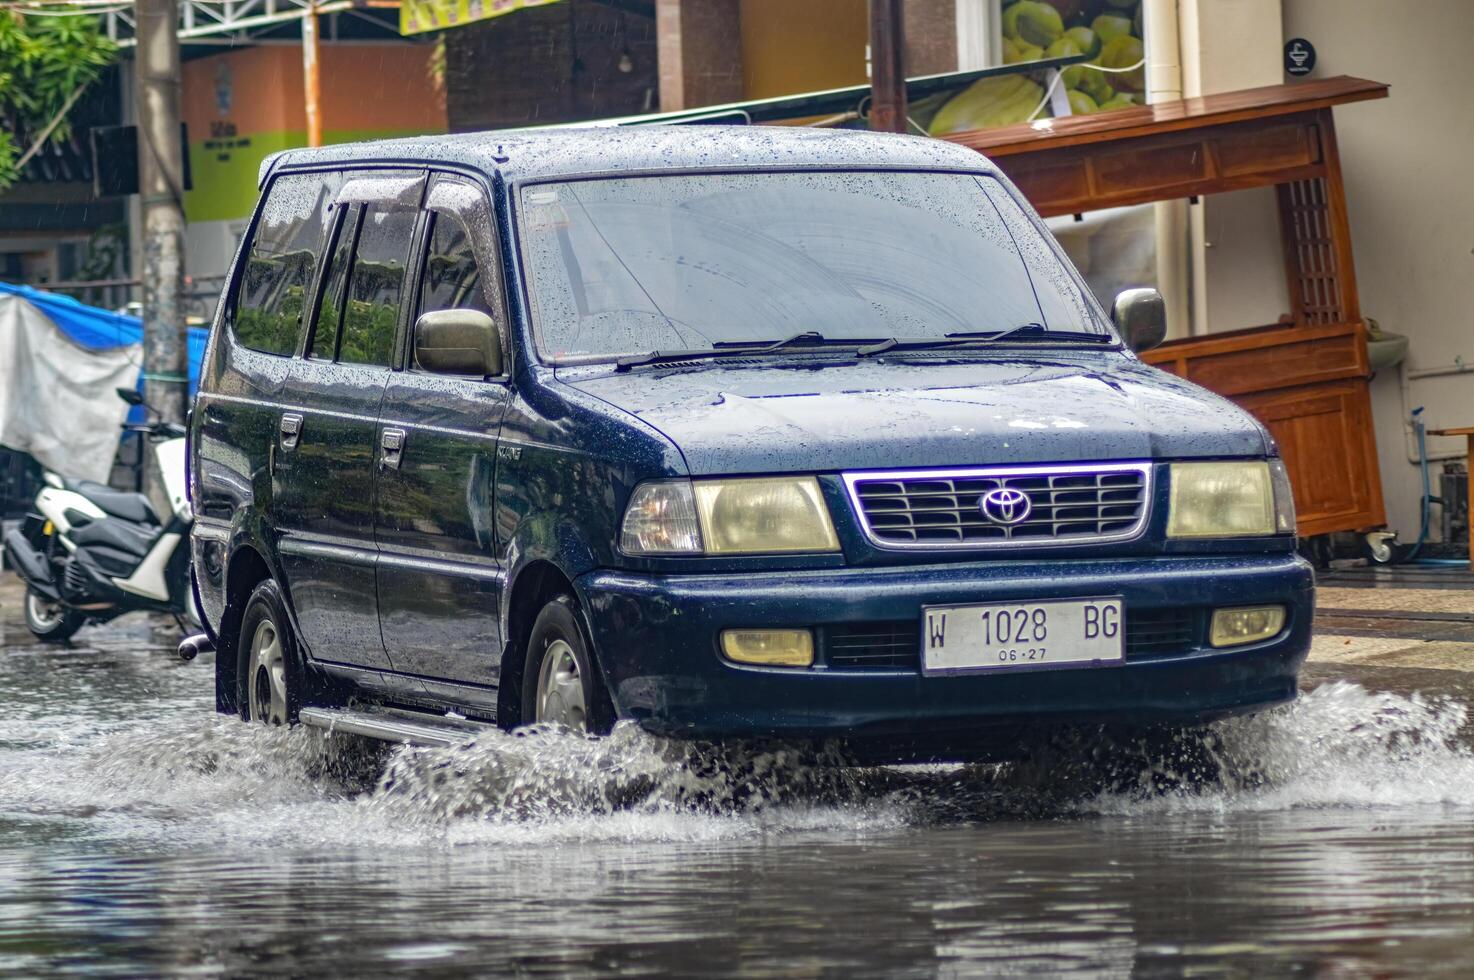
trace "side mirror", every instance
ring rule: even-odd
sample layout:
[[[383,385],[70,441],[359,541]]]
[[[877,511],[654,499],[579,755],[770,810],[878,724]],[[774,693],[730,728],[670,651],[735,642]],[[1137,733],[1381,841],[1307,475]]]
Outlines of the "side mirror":
[[[142,394],[134,388],[124,387],[119,387],[115,388],[116,393],[119,397],[130,405],[137,406],[144,404],[144,400]]]
[[[423,370],[441,374],[486,376],[502,374],[502,351],[499,333],[492,318],[483,311],[469,309],[450,309],[423,313],[416,322],[414,330],[414,356],[416,365]]]
[[[1127,346],[1134,352],[1141,352],[1157,347],[1165,339],[1167,327],[1165,303],[1160,293],[1155,288],[1134,288],[1122,291],[1117,295],[1112,308],[1112,320]]]

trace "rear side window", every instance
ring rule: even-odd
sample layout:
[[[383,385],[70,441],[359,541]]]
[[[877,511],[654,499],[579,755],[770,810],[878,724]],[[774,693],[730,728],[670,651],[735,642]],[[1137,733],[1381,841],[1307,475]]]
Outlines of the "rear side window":
[[[304,314],[329,223],[329,207],[342,181],[337,174],[299,174],[281,176],[272,183],[249,247],[235,302],[234,333],[241,344],[254,350],[281,355],[295,354],[302,333]]]
[[[388,366],[391,360],[399,311],[405,284],[407,263],[417,212],[405,208],[382,209],[374,206],[366,211],[361,221],[343,316],[339,358],[342,362]]]

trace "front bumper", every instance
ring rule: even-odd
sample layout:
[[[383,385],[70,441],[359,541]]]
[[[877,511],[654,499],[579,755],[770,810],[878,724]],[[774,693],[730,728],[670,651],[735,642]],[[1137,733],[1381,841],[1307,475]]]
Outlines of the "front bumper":
[[[1294,698],[1297,673],[1308,652],[1313,614],[1314,578],[1310,566],[1292,553],[1255,556],[1006,562],[726,575],[645,575],[614,571],[593,571],[575,582],[617,713],[657,733],[694,737],[840,738],[895,748],[894,757],[958,754],[945,747],[997,743],[1021,729],[1040,724],[1194,722],[1260,708]],[[1111,667],[925,677],[916,665],[854,669],[820,665],[807,669],[741,667],[720,658],[717,637],[725,627],[818,627],[822,647],[827,629],[846,624],[915,621],[918,659],[922,605],[1080,597],[1124,596],[1129,626],[1133,613],[1282,602],[1289,612],[1284,632],[1271,640],[1229,650],[1207,648],[1203,627],[1177,651],[1156,651]]]

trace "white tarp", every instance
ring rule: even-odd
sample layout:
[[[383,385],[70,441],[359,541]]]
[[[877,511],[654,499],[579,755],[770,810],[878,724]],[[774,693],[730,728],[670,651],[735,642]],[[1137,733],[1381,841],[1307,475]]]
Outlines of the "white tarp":
[[[75,343],[44,313],[21,296],[0,294],[0,445],[31,454],[45,467],[68,477],[107,482],[129,407],[114,391],[119,387],[136,387],[142,356],[140,344],[104,350],[90,350]]]

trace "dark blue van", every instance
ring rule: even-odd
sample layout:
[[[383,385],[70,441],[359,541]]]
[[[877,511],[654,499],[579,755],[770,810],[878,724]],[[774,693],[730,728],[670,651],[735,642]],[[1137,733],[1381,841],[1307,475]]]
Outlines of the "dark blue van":
[[[1129,290],[1104,314],[1023,197],[982,155],[938,140],[799,129],[650,127],[433,137],[284,152],[263,166],[261,199],[215,318],[191,431],[194,577],[217,660],[218,710],[270,723],[304,722],[419,742],[486,724],[558,723],[599,734],[623,718],[670,736],[842,739],[876,759],[957,759],[1004,751],[1022,727],[1101,722],[1189,724],[1292,700],[1311,632],[1313,573],[1296,554],[1293,502],[1276,446],[1262,425],[1225,400],[1140,362],[1132,353],[1163,338],[1163,304],[1153,290]]]

